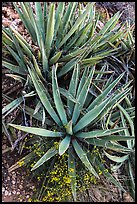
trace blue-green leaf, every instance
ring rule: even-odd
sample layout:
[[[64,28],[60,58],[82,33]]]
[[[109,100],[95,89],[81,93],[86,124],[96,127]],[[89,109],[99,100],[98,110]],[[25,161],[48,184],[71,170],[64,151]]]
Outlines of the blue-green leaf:
[[[61,120],[64,126],[65,125],[68,123],[66,113],[61,99],[58,85],[56,73],[57,65],[56,63],[56,69],[55,66],[53,66],[52,71],[52,83],[53,95],[56,108]]]
[[[52,148],[47,151],[40,159],[39,161],[38,159],[38,161],[33,167],[31,170],[32,171],[36,169],[48,160],[52,157],[57,154],[58,150],[57,152],[57,149],[52,147]]]
[[[62,132],[57,132],[51,131],[41,128],[34,127],[20,126],[22,125],[8,124],[11,126],[22,131],[33,134],[46,137],[60,137],[64,135]]]
[[[60,142],[59,147],[59,155],[61,155],[65,153],[65,152],[69,147],[70,143],[70,139],[71,139],[70,135],[68,135]]]

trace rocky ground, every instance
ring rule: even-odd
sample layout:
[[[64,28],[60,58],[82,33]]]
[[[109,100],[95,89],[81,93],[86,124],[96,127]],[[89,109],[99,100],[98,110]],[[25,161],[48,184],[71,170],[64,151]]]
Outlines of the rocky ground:
[[[116,12],[120,11],[121,15],[121,18],[119,18],[123,21],[128,20],[135,20],[135,2],[96,2],[97,7],[106,8],[108,11],[110,15],[111,15]]]
[[[15,163],[22,156],[16,151],[18,150],[11,151],[10,143],[7,138],[3,134],[2,143],[2,202],[27,202],[30,197],[32,196],[34,188],[34,183],[29,181],[27,178],[27,169],[19,169],[9,173],[8,171],[9,167]],[[100,202],[133,202],[133,200],[128,193],[122,194],[112,185],[108,184],[96,186],[92,186],[89,190],[89,200],[85,195],[81,195],[81,202],[87,201]],[[130,18],[135,19],[135,2],[97,2],[97,8],[103,9],[107,8],[110,14],[114,13],[119,10],[123,12],[121,19],[122,21]],[[27,35],[26,31],[24,30],[24,26],[22,25],[18,15],[14,10],[12,2],[2,2],[2,22],[4,26],[11,25],[9,24],[14,24],[21,33],[25,36]],[[19,89],[17,82],[13,79],[5,77],[5,70],[3,70],[2,77],[2,93],[10,91],[9,96],[13,94],[13,86]],[[30,41],[30,40],[27,36],[27,40]],[[4,100],[3,103],[4,106]]]

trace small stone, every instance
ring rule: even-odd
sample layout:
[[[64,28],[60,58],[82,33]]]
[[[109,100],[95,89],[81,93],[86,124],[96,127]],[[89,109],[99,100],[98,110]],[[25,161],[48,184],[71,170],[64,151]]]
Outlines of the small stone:
[[[15,196],[16,192],[14,189],[12,192]]]
[[[2,147],[3,150],[5,150],[7,146],[6,145],[5,143]]]
[[[8,175],[7,180],[10,181],[10,177]]]
[[[124,202],[134,202],[133,198],[132,198],[128,192],[124,192],[123,197]]]
[[[15,174],[16,176],[15,170],[14,172],[13,170],[12,175]]]
[[[23,189],[23,186],[21,185],[18,186],[20,187],[18,188]]]
[[[20,195],[20,192],[18,190],[17,195]]]
[[[29,187],[32,189],[33,189],[36,187],[34,186]]]
[[[6,191],[5,190],[4,186],[3,188],[2,186],[2,192]]]
[[[5,194],[6,197],[8,195],[8,191],[6,189]]]
[[[13,180],[12,183],[13,184],[17,183]]]
[[[9,192],[8,195],[11,196],[11,192]]]
[[[12,180],[15,180],[16,176],[14,174],[12,177]]]
[[[14,189],[17,187],[13,184],[12,187]]]
[[[2,161],[6,164],[7,163],[6,160]]]
[[[9,168],[9,164],[7,164],[7,168]]]
[[[29,198],[31,196],[27,195],[26,198]]]

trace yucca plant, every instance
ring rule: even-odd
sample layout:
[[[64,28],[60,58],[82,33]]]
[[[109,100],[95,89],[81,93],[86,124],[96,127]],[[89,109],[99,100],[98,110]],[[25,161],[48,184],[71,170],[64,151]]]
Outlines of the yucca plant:
[[[32,39],[32,45],[30,45],[16,29],[12,25],[8,28],[3,28],[2,40],[3,44],[3,66],[15,73],[25,77],[29,73],[28,71],[27,64],[32,63],[36,70],[39,76],[43,80],[49,80],[53,64],[58,63],[57,77],[61,77],[73,69],[76,63],[80,63],[82,67],[90,66],[99,63],[103,59],[111,55],[118,56],[125,52],[121,44],[126,35],[129,35],[130,29],[125,29],[124,25],[117,24],[120,17],[119,11],[101,28],[98,24],[100,18],[95,16],[95,2],[89,4],[85,7],[77,2],[69,2],[67,5],[63,2],[59,2],[55,10],[55,3],[50,3],[50,7],[45,1],[43,7],[41,6],[40,2],[35,2],[34,12],[29,2],[22,2],[20,3],[14,3],[15,8]]]
[[[108,149],[112,150],[116,152],[131,152],[131,149],[127,147],[120,143],[120,141],[131,141],[134,139],[134,135],[130,136],[125,134],[120,134],[126,127],[110,128],[102,127],[100,122],[105,116],[111,110],[124,99],[131,89],[130,84],[125,85],[118,89],[114,90],[124,75],[124,74],[121,75],[110,84],[106,84],[105,88],[102,92],[92,99],[88,106],[89,107],[84,107],[87,99],[89,89],[91,84],[94,80],[93,77],[95,74],[95,66],[91,67],[86,67],[80,80],[80,72],[79,63],[75,66],[70,82],[69,89],[67,90],[64,88],[59,88],[58,84],[57,75],[57,69],[58,63],[55,68],[55,66],[52,67],[52,87],[53,97],[51,96],[33,67],[28,66],[28,70],[36,91],[42,104],[46,110],[50,117],[50,120],[53,121],[54,131],[43,128],[20,126],[22,125],[8,124],[15,128],[31,134],[37,135],[48,138],[48,142],[50,140],[59,142],[59,146],[58,148],[54,146],[48,149],[45,153],[36,163],[33,167],[32,171],[37,169],[45,162],[53,157],[58,154],[62,155],[68,150],[68,172],[70,177],[71,183],[72,193],[75,201],[76,199],[76,170],[75,163],[77,159],[75,158],[79,158],[86,168],[95,176],[99,178],[96,169],[98,165],[101,165],[99,158],[91,158],[88,152],[92,151],[93,147],[97,146],[106,150]],[[123,190],[124,190],[120,184],[109,172],[105,172],[105,176],[106,176],[116,185]],[[61,98],[61,95],[67,99],[65,104]],[[102,165],[101,168],[106,169]]]
[[[37,117],[39,118],[37,113],[35,114],[33,114],[35,110],[34,110],[26,105],[25,102],[29,97],[32,97],[36,94],[33,91],[27,94],[23,94],[22,92],[21,96],[15,99],[14,99],[10,97],[5,94],[2,94],[3,100],[4,98],[7,102],[8,100],[8,104],[2,108],[2,133],[4,133],[7,137],[12,147],[13,148],[14,148],[14,144],[17,138],[18,141],[18,137],[14,136],[16,137],[12,136],[16,134],[11,134],[10,128],[8,124],[7,123],[7,117],[9,122],[9,119],[11,123],[15,121],[16,121],[17,118],[14,114],[14,117],[10,119],[9,115],[14,113],[12,112],[15,111],[18,109],[23,116],[22,124],[25,124],[26,122],[26,114],[32,116],[32,117],[37,119]]]
[[[127,153],[128,152],[123,152],[121,156],[120,155],[114,156],[113,153],[113,151],[110,155],[109,153],[104,151],[106,157],[108,157],[108,159],[116,163],[114,164],[116,165],[112,165],[112,167],[111,167],[113,171],[117,171],[123,164],[123,170],[128,173],[126,173],[127,179],[125,179],[125,182],[127,186],[128,190],[133,198],[134,200],[135,198],[135,181],[134,177],[135,169],[135,140],[130,140],[125,143],[127,143],[126,145],[131,151]],[[116,128],[120,127],[124,127],[127,129],[123,130],[123,131],[125,135],[135,136],[134,135],[134,125],[135,109],[132,105],[129,99],[129,95],[127,95],[123,101],[123,103],[122,105],[118,104],[117,105],[117,112],[115,112],[109,117],[109,123],[112,125],[114,125],[114,121],[115,121],[117,117],[119,119],[118,126],[115,122],[115,126]],[[128,107],[124,107],[125,104]]]

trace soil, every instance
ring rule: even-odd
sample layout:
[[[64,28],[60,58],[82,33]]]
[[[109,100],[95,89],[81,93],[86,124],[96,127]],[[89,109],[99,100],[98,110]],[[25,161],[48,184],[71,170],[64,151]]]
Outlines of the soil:
[[[34,184],[27,179],[27,169],[20,169],[13,171],[9,173],[8,171],[9,167],[13,165],[16,162],[22,157],[17,151],[18,150],[11,151],[10,148],[11,145],[9,143],[6,137],[4,136],[3,135],[2,148],[2,152],[3,150],[2,157],[2,202],[27,202],[30,197],[32,196],[34,187]]]
[[[106,8],[108,11],[110,15],[110,16],[115,13],[119,11],[120,11],[121,15],[120,19],[122,20],[120,21],[131,20],[135,21],[135,2],[96,2],[97,7],[102,8]]]
[[[27,179],[27,169],[23,168],[13,171],[10,174],[8,171],[9,167],[13,165],[17,160],[22,157],[17,150],[11,151],[11,145],[9,141],[5,135],[3,135],[2,140],[2,202],[27,202],[32,195],[35,187],[35,183]],[[122,194],[116,187],[109,183],[105,183],[102,179],[102,183],[98,185],[92,185],[88,192],[89,196],[88,197],[84,194],[80,195],[80,201],[83,202],[85,201],[90,202],[134,202],[130,195],[127,193]],[[12,2],[2,2],[2,22],[4,26],[14,25],[17,29],[27,40],[27,41],[31,43],[29,37],[20,20],[18,15],[15,11]],[[121,18],[122,21],[129,18],[135,19],[135,2],[97,2],[97,7],[102,9],[107,8],[110,14],[114,13],[119,10],[121,11],[124,10],[123,14]],[[9,77],[4,74],[8,71],[4,69],[2,71],[2,93],[5,93],[12,97],[17,97],[22,89],[22,84]],[[7,120],[9,122],[18,112],[14,112]],[[7,104],[7,101],[3,99],[2,102],[2,108]]]

